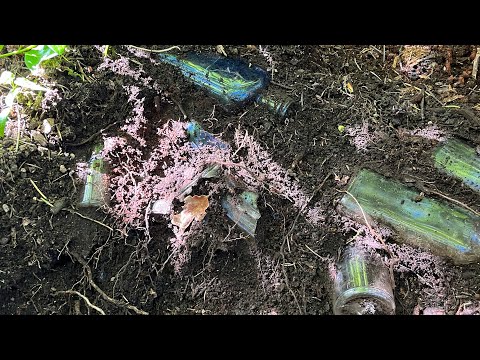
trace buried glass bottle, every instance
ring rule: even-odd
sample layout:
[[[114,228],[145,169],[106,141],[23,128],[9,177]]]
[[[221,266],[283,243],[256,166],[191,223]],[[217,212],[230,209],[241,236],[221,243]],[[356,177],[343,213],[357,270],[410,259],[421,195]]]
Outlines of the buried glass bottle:
[[[226,57],[216,54],[190,52],[183,55],[163,54],[159,54],[159,59],[180,69],[185,76],[198,86],[204,88],[212,95],[220,100],[226,107],[237,105],[243,106],[252,101],[265,106],[272,112],[282,118],[287,116],[294,101],[288,97],[275,95],[272,93],[267,94],[266,90],[270,82],[270,77],[268,73],[260,67],[249,64],[245,61],[239,58],[234,58]]]
[[[85,184],[81,193],[81,199],[78,205],[81,207],[100,207],[109,204],[108,184],[107,165],[100,154],[103,149],[103,144],[96,144],[88,163],[88,166],[85,178]]]
[[[475,148],[470,147],[461,141],[456,139],[448,139],[445,142],[438,146],[433,155],[435,166],[441,171],[449,175],[459,179],[466,185],[476,191],[480,193],[480,157],[477,153]]]
[[[437,255],[450,258],[457,264],[463,264],[480,261],[480,216],[472,212],[451,203],[423,196],[416,191],[396,181],[390,180],[372,171],[363,169],[359,172],[349,186],[348,193],[343,196],[340,202],[343,207],[339,208],[361,222],[370,217],[395,229],[398,233],[398,241],[402,242],[428,250]]]
[[[333,311],[335,315],[395,315],[395,305],[390,274],[389,270],[381,260],[379,255],[375,253],[368,253],[363,249],[351,246],[344,251],[341,262],[337,265],[334,281],[334,298]]]

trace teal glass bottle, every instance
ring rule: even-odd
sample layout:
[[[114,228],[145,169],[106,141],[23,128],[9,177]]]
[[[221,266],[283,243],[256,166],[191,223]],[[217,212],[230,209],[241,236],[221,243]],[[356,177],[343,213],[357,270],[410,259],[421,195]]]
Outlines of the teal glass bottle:
[[[265,106],[272,112],[281,118],[288,116],[289,112],[292,108],[293,100],[285,96],[279,96],[267,91],[271,79],[269,75],[263,68],[248,63],[240,58],[235,58],[225,57],[217,54],[188,52],[182,55],[165,54],[163,53],[158,55],[161,61],[172,65],[176,67],[191,81],[198,86],[206,90],[209,94],[218,99],[227,107],[244,106],[252,102]]]

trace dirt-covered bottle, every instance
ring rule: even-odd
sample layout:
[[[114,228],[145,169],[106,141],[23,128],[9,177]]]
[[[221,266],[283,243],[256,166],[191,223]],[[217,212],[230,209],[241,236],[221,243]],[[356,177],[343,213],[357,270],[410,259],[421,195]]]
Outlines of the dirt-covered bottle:
[[[232,108],[245,105],[252,102],[265,106],[273,113],[282,118],[287,117],[292,109],[293,100],[283,94],[275,94],[268,86],[271,80],[267,71],[260,67],[248,63],[240,58],[226,57],[217,54],[189,52],[181,55],[167,54],[159,54],[159,59],[176,67],[191,81],[221,101],[228,108]]]

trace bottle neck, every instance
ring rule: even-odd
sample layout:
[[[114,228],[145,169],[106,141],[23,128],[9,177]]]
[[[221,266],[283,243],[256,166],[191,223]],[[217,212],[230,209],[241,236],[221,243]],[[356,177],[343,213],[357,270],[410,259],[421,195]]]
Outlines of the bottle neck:
[[[272,94],[263,94],[263,93],[256,96],[255,102],[258,104],[262,104],[266,106],[271,112],[282,118],[286,117],[289,113],[290,107],[294,102],[291,98],[283,96],[276,96]]]

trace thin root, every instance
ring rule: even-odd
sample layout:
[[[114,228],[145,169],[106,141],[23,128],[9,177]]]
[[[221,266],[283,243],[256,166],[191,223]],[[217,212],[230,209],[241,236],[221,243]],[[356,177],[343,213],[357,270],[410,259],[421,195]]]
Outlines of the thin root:
[[[55,296],[64,294],[69,295],[76,295],[82,298],[89,307],[95,310],[102,315],[105,315],[105,313],[102,309],[91,303],[89,299],[85,296],[77,291],[73,290],[66,290],[64,291],[59,291],[53,294]]]
[[[74,252],[70,252],[71,255],[83,266],[87,273],[87,278],[91,286],[101,295],[103,299],[117,306],[126,308],[135,312],[140,315],[148,315],[148,313],[144,311],[139,309],[133,305],[125,303],[125,302],[114,299],[110,297],[93,281],[92,272],[90,267],[83,258]]]

